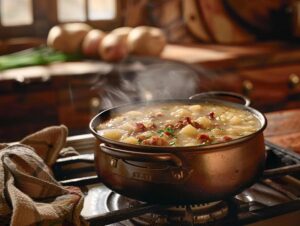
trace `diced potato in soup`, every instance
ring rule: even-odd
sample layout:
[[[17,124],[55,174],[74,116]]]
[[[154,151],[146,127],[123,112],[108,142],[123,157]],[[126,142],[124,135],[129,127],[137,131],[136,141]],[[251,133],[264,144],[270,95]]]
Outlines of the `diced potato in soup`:
[[[115,140],[119,140],[126,131],[125,130],[117,129],[106,129],[102,130],[100,134],[104,137],[110,139]]]
[[[185,135],[188,136],[193,137],[197,135],[198,133],[197,129],[191,125],[189,124],[188,124],[179,131],[180,133]]]
[[[107,121],[100,123],[97,128],[98,133],[105,138],[135,145],[177,146],[189,146],[204,145],[230,141],[253,133],[261,128],[261,122],[249,111],[221,105],[206,103],[192,105],[182,104],[160,104],[143,106],[137,109],[130,111],[116,114]]]
[[[201,125],[203,126],[201,127],[207,128],[207,129],[213,125],[212,119],[211,121],[207,116],[200,116],[200,117],[195,120],[195,121]]]
[[[128,137],[124,139],[121,141],[127,143],[132,144],[138,144],[138,139],[134,137]]]
[[[203,109],[201,105],[193,105],[189,107],[189,110],[193,112],[199,112]]]

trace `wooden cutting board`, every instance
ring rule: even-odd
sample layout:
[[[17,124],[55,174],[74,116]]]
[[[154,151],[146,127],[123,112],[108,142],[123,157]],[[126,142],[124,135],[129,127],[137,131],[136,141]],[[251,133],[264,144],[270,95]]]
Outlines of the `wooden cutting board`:
[[[229,69],[236,69],[248,67],[253,67],[268,66],[278,64],[283,64],[300,62],[300,44],[283,42],[271,41],[273,42],[258,42],[241,45],[221,45],[215,44],[180,45],[172,44],[167,45],[164,50],[161,57],[164,59],[169,59],[193,64],[197,64],[212,68],[220,69],[224,68]]]

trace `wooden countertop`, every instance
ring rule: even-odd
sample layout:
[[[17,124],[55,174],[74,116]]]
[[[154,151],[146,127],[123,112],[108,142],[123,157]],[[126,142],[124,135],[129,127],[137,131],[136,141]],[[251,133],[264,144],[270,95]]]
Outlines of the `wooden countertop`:
[[[232,45],[210,44],[200,44],[184,45],[168,44],[162,53],[161,57],[164,59],[179,61],[192,64],[201,65],[208,68],[219,69],[237,69],[249,67],[264,67],[278,64],[295,63],[300,61],[300,47],[297,43],[274,41],[267,41],[265,42],[258,42],[241,45]]]
[[[167,44],[162,53],[160,58],[164,60],[172,60],[201,66],[215,70],[222,69],[228,69],[237,70],[242,68],[257,67],[265,67],[273,65],[278,65],[296,63],[300,63],[300,47],[299,43],[293,43],[274,41],[268,41],[266,42],[259,42],[240,45],[203,44],[180,45],[178,44]],[[81,74],[94,73],[98,71],[108,71],[114,64],[95,59],[95,60],[82,59],[82,61],[76,62],[53,63],[48,65],[32,66],[13,69],[9,69],[4,71],[0,71],[0,81],[3,80],[14,79],[21,80],[25,77],[50,76],[65,74],[76,75]]]
[[[267,120],[268,120],[268,124],[267,128],[264,133],[266,139],[285,148],[289,148],[296,152],[300,154],[300,109],[294,109],[292,110],[288,110],[269,113],[266,114]]]

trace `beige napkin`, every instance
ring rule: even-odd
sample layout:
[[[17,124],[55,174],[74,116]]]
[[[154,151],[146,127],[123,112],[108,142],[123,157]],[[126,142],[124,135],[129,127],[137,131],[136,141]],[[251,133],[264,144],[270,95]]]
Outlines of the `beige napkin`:
[[[52,173],[49,167],[54,164],[65,144],[68,132],[67,127],[63,126],[55,126],[46,128],[25,138],[18,144],[10,145],[4,144],[0,145],[0,225],[22,226],[37,225],[42,226],[47,225],[51,226],[68,225],[74,225],[79,226],[87,224],[80,218],[80,214],[83,203],[83,195],[78,187],[63,187],[53,178]]]

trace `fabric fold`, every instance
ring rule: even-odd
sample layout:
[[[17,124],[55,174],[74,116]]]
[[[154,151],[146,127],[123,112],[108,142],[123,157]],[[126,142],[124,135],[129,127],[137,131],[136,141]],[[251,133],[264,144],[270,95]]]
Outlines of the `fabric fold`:
[[[84,197],[79,188],[70,186],[66,187],[60,185],[55,179],[50,168],[55,162],[61,150],[64,148],[68,132],[67,127],[60,125],[46,128],[40,131],[26,137],[18,144],[8,145],[2,143],[0,152],[0,225],[23,226],[28,226],[37,225],[42,226],[46,225],[57,226],[71,225],[80,226],[87,224],[81,219],[80,214],[83,204]],[[73,154],[75,149],[71,149]]]

